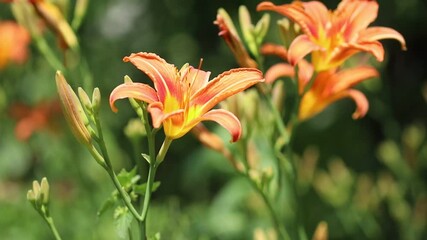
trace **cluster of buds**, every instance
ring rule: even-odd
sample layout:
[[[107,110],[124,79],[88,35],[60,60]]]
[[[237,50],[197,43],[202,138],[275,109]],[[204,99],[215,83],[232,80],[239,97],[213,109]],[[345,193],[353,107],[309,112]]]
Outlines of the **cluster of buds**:
[[[48,181],[45,176],[40,183],[38,181],[34,180],[32,189],[30,189],[27,193],[27,199],[37,211],[41,212],[45,212],[47,211],[47,207],[49,203],[49,185]]]

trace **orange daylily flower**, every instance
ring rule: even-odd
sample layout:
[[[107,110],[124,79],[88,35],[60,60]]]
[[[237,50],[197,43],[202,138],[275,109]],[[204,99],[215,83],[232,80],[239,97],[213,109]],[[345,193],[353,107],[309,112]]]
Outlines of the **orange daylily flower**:
[[[284,63],[279,63],[275,64],[268,69],[265,74],[265,83],[272,83],[281,77],[294,77],[295,73],[295,68],[291,65],[287,63],[283,62]],[[303,59],[297,64],[301,71],[298,71],[298,92],[301,96],[303,93],[305,85],[309,82],[313,74],[314,70],[312,65]],[[264,44],[261,49],[261,53],[264,55],[275,55],[282,59],[282,60],[287,61],[288,52],[285,47],[281,45],[271,44]]]
[[[0,69],[2,69],[10,62],[14,62],[20,64],[24,62],[27,59],[28,55],[27,49],[30,42],[30,36],[27,30],[23,27],[12,21],[5,21],[0,23]]]
[[[320,1],[311,1],[307,2],[295,1],[291,4],[275,5],[270,2],[262,2],[257,6],[257,10],[270,10],[275,11],[287,17],[298,24],[299,24],[304,34],[300,35],[294,39],[289,48],[288,57],[290,63],[294,65],[311,52],[312,62],[316,71],[322,71],[338,67],[347,59],[354,54],[362,51],[371,53],[378,61],[383,61],[384,57],[384,50],[382,45],[378,40],[390,38],[398,40],[401,44],[403,49],[406,49],[405,41],[402,35],[393,29],[385,27],[367,27],[376,19],[378,11],[378,2],[369,0],[342,0],[335,11],[330,11]]]
[[[364,117],[368,111],[369,105],[368,101],[363,93],[357,90],[350,88],[361,82],[370,78],[377,77],[378,73],[375,68],[368,66],[360,66],[349,69],[342,70],[337,72],[333,70],[327,71],[323,71],[317,74],[312,86],[310,88],[302,97],[299,110],[299,119],[302,120],[307,119],[319,113],[332,103],[340,99],[348,97],[353,99],[356,104],[356,109],[353,114],[353,118],[356,119]],[[304,69],[300,69],[300,71],[304,71]],[[303,89],[306,87],[303,84]]]
[[[253,68],[240,68],[227,71],[208,82],[210,73],[195,68],[186,64],[179,71],[174,65],[170,64],[155,54],[139,52],[124,58],[124,62],[130,62],[147,75],[154,82],[154,88],[146,84],[133,82],[121,84],[113,90],[110,96],[110,105],[113,111],[118,111],[114,105],[116,100],[126,98],[133,98],[148,103],[148,110],[151,115],[153,127],[158,128],[162,125],[166,136],[172,139],[180,138],[202,121],[215,121],[229,131],[232,136],[232,141],[236,141],[240,138],[241,132],[241,126],[237,117],[230,112],[223,109],[211,109],[220,102],[228,97],[244,90],[257,83],[264,81],[260,70]]]

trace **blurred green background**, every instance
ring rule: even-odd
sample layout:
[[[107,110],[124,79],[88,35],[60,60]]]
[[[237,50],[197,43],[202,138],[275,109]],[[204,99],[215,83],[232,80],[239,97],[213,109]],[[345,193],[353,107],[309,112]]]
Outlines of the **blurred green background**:
[[[422,239],[426,237],[427,205],[427,141],[426,132],[427,110],[427,31],[423,28],[427,23],[427,3],[421,0],[393,1],[381,0],[378,19],[371,25],[386,26],[397,30],[406,38],[408,50],[403,52],[396,41],[382,41],[386,49],[385,61],[377,65],[382,77],[357,86],[368,96],[370,108],[366,118],[355,121],[350,118],[355,104],[345,99],[334,104],[318,116],[302,124],[296,131],[296,151],[300,155],[302,172],[310,167],[305,166],[313,157],[318,161],[311,180],[302,179],[305,229],[310,237],[320,220],[328,222],[330,239]],[[64,239],[119,239],[115,233],[111,210],[97,218],[97,211],[114,188],[107,174],[95,163],[84,147],[79,145],[70,132],[59,111],[53,110],[49,128],[38,131],[25,141],[16,139],[15,129],[22,117],[13,116],[13,108],[28,111],[43,102],[49,102],[57,96],[53,70],[32,44],[29,59],[24,65],[10,65],[0,72],[0,239],[53,239],[48,229],[25,198],[33,180],[47,176],[51,184],[52,214]],[[203,69],[211,71],[214,76],[237,65],[231,53],[218,34],[218,29],[213,23],[218,8],[222,7],[236,20],[239,5],[246,5],[256,21],[262,15],[254,10],[260,1],[132,0],[90,2],[89,9],[78,35],[83,53],[94,79],[94,85],[100,88],[103,99],[101,114],[114,164],[117,170],[128,168],[135,155],[131,142],[124,132],[124,128],[135,114],[125,101],[118,103],[119,114],[112,113],[108,105],[108,97],[113,88],[122,82],[124,75],[130,75],[134,81],[147,81],[146,76],[127,63],[122,63],[122,58],[134,52],[153,52],[179,67],[186,63],[196,66],[203,57]],[[154,195],[153,204],[149,214],[149,230],[154,233],[160,231],[163,239],[252,239],[254,229],[270,225],[262,203],[244,180],[235,175],[225,159],[220,155],[201,146],[191,134],[173,143],[156,178],[163,183]],[[0,20],[14,19],[9,6],[3,2],[0,6]],[[273,26],[268,38],[273,41],[279,37]],[[323,1],[330,9],[334,9],[338,1]],[[77,89],[76,79],[72,86]],[[278,14],[271,13],[274,20]]]

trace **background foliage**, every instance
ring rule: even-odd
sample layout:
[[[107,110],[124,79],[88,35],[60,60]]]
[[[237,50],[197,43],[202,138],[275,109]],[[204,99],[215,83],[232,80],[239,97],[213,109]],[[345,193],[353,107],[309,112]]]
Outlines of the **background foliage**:
[[[422,0],[384,1],[380,2],[379,16],[374,25],[389,26],[399,31],[407,41],[408,51],[402,52],[395,41],[383,41],[386,47],[386,60],[380,64],[381,78],[358,85],[370,100],[370,110],[365,118],[354,122],[350,117],[354,107],[352,102],[343,100],[335,104],[319,115],[301,125],[296,132],[296,148],[300,158],[301,170],[300,183],[305,189],[302,201],[305,209],[303,217],[307,232],[311,235],[318,223],[324,221],[328,222],[330,239],[422,239],[426,234],[427,204],[427,138],[426,133],[427,67],[426,52],[427,32],[422,28],[427,22],[427,4]],[[60,111],[53,111],[50,127],[35,133],[26,141],[16,139],[15,128],[21,119],[11,113],[19,106],[36,106],[57,97],[53,71],[32,44],[29,60],[23,65],[11,65],[0,72],[0,239],[51,239],[50,232],[24,198],[32,180],[47,176],[51,184],[52,213],[65,239],[117,239],[111,210],[98,218],[97,211],[113,189],[107,175],[96,164],[84,148],[77,143],[64,122]],[[237,65],[231,53],[217,35],[219,30],[213,23],[218,8],[222,7],[236,18],[238,5],[246,5],[255,18],[262,16],[254,10],[259,1],[133,0],[90,2],[88,13],[78,34],[83,53],[103,97],[102,113],[114,164],[117,170],[129,167],[131,159],[135,157],[132,143],[123,130],[134,114],[129,107],[121,107],[119,114],[114,114],[107,105],[108,93],[122,81],[124,75],[130,75],[134,81],[147,81],[146,77],[131,66],[122,62],[122,57],[138,51],[155,52],[178,67],[187,62],[194,66],[203,58],[203,68],[212,71],[212,77]],[[163,239],[251,239],[255,228],[267,228],[269,223],[261,202],[244,180],[235,175],[223,157],[201,146],[190,134],[173,143],[157,177],[161,185],[154,195],[154,200],[149,215],[149,231],[160,231]],[[7,4],[0,4],[0,20],[14,19]],[[331,8],[335,8],[338,1],[323,1]],[[269,38],[278,38],[278,32],[269,32]]]

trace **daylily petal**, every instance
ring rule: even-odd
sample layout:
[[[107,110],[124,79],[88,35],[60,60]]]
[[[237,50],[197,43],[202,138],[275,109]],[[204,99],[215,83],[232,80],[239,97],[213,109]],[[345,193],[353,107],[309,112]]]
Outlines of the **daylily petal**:
[[[318,34],[316,26],[316,21],[314,21],[312,17],[304,11],[303,3],[297,1],[290,4],[286,4],[278,6],[270,2],[262,2],[257,5],[257,11],[269,10],[277,12],[287,17],[293,21],[299,24],[301,28],[304,33],[312,35],[317,36]]]
[[[343,70],[337,73],[333,76],[334,80],[332,80],[334,83],[332,92],[340,92],[345,90],[369,78],[376,77],[379,75],[376,69],[372,67],[366,66],[361,66],[363,67],[359,67]]]
[[[275,55],[286,61],[287,61],[287,52],[286,48],[282,45],[267,43],[262,46],[260,52],[264,55]]]
[[[359,37],[359,41],[362,42],[368,42],[375,41],[383,39],[394,39],[398,40],[401,44],[403,49],[406,49],[406,43],[404,38],[400,33],[395,30],[391,28],[385,27],[370,27],[360,33]]]
[[[240,68],[238,69],[234,69],[224,72],[209,82],[205,87],[193,95],[192,100],[195,105],[201,105],[202,107],[201,112],[205,112],[212,108],[221,101],[228,97],[246,89],[255,84],[264,81],[261,71],[257,69],[253,68]]]
[[[281,77],[293,77],[294,75],[294,67],[289,64],[283,63],[279,63],[272,66],[266,71],[265,76],[265,82],[268,83],[272,83],[276,80]]]
[[[372,41],[374,42],[364,42],[356,44],[351,44],[351,47],[355,49],[359,49],[359,50],[371,53],[377,60],[377,61],[382,62],[384,59],[384,50],[383,46],[380,42],[376,41]],[[347,48],[350,49],[351,52],[351,48]]]
[[[194,69],[196,68],[191,67],[187,75],[185,76],[189,79],[191,86],[191,90],[190,92],[191,96],[193,95],[198,91],[206,86],[209,80],[209,79],[211,72],[204,71],[199,69]]]
[[[351,40],[352,36],[348,34],[353,34],[358,32],[364,29],[377,18],[379,6],[377,2],[368,0],[356,1],[351,0],[349,1],[343,1],[339,4],[337,9],[335,13],[336,16],[341,17],[341,20],[347,21],[352,26],[348,26],[347,29],[348,30],[345,34],[347,40]]]
[[[301,100],[298,115],[299,120],[304,120],[309,118],[315,115],[320,112],[327,106],[328,102],[324,101],[317,96],[313,91],[308,91],[308,92],[304,94]]]
[[[158,98],[156,91],[153,88],[146,84],[138,83],[126,83],[118,86],[113,90],[110,96],[109,103],[110,101],[110,106],[113,111],[116,112],[118,111],[114,104],[116,100],[121,99],[128,98],[132,98],[149,103],[149,104],[153,102],[159,101]]]
[[[312,42],[307,35],[303,34],[305,35],[300,35],[294,39],[294,40],[291,44],[288,50],[288,60],[293,66],[297,63],[302,59],[308,54],[313,51],[320,50],[320,47]]]
[[[361,118],[365,116],[369,108],[369,103],[365,95],[361,92],[357,90],[351,89],[352,90],[345,91],[340,94],[336,96],[335,101],[341,98],[348,97],[354,100],[354,101],[356,105],[356,109],[352,116],[354,118],[352,119],[357,119]]]
[[[318,1],[310,1],[308,2],[303,2],[304,9],[306,13],[310,16],[315,23],[325,25],[329,20],[328,18],[329,14],[328,10],[324,4]]]
[[[299,94],[302,94],[306,86],[306,85],[311,79],[313,75],[314,71],[313,65],[306,61],[307,60],[302,59],[302,60],[298,62],[298,77],[299,85],[298,83],[299,89]]]
[[[200,117],[203,122],[204,121],[214,121],[221,125],[223,127],[231,134],[232,138],[231,142],[235,142],[240,139],[241,133],[242,132],[241,127],[240,121],[238,119],[234,114],[226,110],[222,109],[216,109],[209,111]]]
[[[134,53],[127,57],[124,57],[123,61],[130,62],[134,65],[140,70],[144,72],[152,80],[157,91],[158,96],[160,101],[163,101],[167,94],[173,94],[177,92],[178,87],[176,82],[177,70],[175,66],[166,62],[166,61],[155,54],[151,53],[139,52],[141,53]]]
[[[152,120],[153,127],[155,128],[159,128],[165,120],[174,116],[182,114],[184,111],[185,110],[181,109],[168,113],[164,113],[163,108],[163,104],[159,102],[154,102],[151,104],[149,104],[147,108],[148,112],[150,112]],[[167,129],[167,128],[168,127],[164,128]]]

